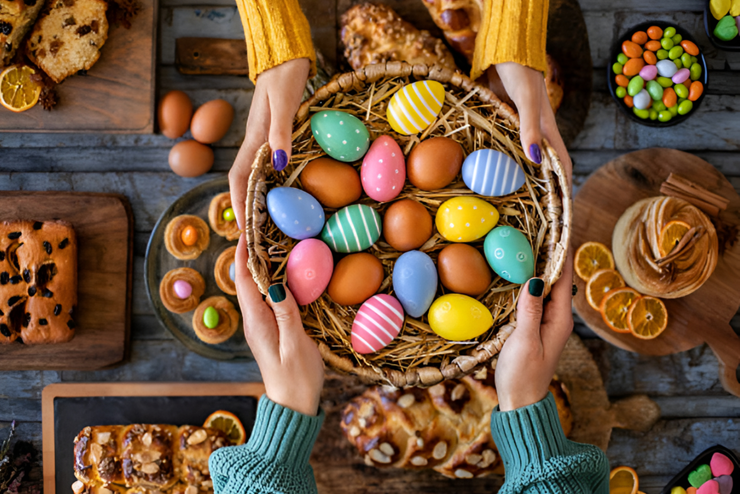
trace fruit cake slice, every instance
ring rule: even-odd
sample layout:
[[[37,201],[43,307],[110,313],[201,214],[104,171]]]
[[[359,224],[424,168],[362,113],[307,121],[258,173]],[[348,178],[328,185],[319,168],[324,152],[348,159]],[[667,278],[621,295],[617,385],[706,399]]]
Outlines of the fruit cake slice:
[[[100,51],[107,38],[108,26],[106,15],[108,5],[105,0],[48,0],[51,2],[34,27],[27,43],[27,50],[30,59],[57,83],[81,70],[88,70],[95,64],[100,55]]]
[[[0,68],[9,65],[23,39],[35,22],[44,4],[44,0],[0,0]]]

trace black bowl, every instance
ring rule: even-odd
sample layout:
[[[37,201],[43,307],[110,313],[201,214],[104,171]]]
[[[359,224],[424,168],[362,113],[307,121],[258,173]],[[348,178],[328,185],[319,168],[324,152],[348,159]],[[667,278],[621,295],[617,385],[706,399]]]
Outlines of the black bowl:
[[[615,91],[618,86],[615,81],[615,75],[612,70],[612,65],[616,62],[618,54],[622,52],[621,47],[622,43],[627,40],[631,40],[633,34],[638,31],[645,31],[652,26],[657,26],[663,29],[670,26],[675,27],[677,34],[681,35],[684,40],[688,40],[693,42],[698,46],[697,40],[684,29],[672,23],[663,21],[651,21],[639,24],[633,27],[620,37],[612,47],[611,56],[607,65],[607,82],[609,91],[616,102],[618,107],[632,120],[642,125],[661,128],[676,125],[691,117],[696,111],[705,97],[707,90],[708,77],[706,61],[702,51],[697,57],[698,62],[702,67],[702,75],[700,80],[705,88],[700,98],[693,102],[693,107],[691,111],[685,115],[677,115],[668,122],[661,122],[657,120],[641,119],[633,113],[633,110],[626,105],[623,100],[617,97]]]
[[[735,467],[731,476],[735,486],[740,485],[740,463],[736,455],[730,450],[721,445],[717,445],[708,449],[701,453],[666,485],[661,492],[661,494],[670,494],[671,488],[680,486],[686,489],[690,486],[688,479],[688,475],[699,466],[703,464],[709,465],[713,454],[717,452],[721,453],[728,457],[733,463]]]
[[[724,41],[715,37],[713,33],[718,22],[711,13],[710,8],[710,2],[707,0],[705,4],[704,15],[704,25],[707,36],[712,44],[713,45],[718,48],[727,51],[740,51],[740,35],[729,41]]]

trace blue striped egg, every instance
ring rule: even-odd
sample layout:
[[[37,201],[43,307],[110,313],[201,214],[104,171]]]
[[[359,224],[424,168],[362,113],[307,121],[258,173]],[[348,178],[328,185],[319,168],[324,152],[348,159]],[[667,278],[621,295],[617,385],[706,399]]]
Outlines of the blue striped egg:
[[[394,94],[389,103],[386,111],[388,122],[395,131],[404,135],[410,135],[418,133],[425,129],[435,121],[443,105],[445,97],[444,87],[441,83],[431,80],[424,80],[408,84]]]
[[[313,196],[303,190],[290,187],[278,187],[270,190],[266,198],[268,213],[278,228],[287,236],[297,240],[301,240],[317,236],[321,232],[325,220],[323,208]]]
[[[355,204],[342,209],[329,218],[321,234],[322,239],[334,252],[347,253],[359,252],[369,248],[378,240],[382,231],[382,221],[380,215],[370,206]]]
[[[463,180],[467,187],[476,193],[485,196],[502,196],[507,195],[521,188],[525,181],[525,174],[521,167],[509,156],[499,151],[490,149],[483,149],[472,152],[465,160],[462,169]]]
[[[417,250],[412,250],[401,255],[395,262],[392,277],[394,292],[407,314],[413,317],[420,317],[428,310],[434,299],[437,289],[437,271],[433,261],[428,255]]]

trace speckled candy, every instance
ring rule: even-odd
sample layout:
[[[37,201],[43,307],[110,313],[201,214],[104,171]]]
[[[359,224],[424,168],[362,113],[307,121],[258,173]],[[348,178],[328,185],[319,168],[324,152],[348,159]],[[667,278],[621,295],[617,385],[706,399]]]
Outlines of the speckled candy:
[[[299,240],[314,237],[320,233],[324,224],[324,212],[318,201],[305,191],[296,188],[286,187],[279,187],[269,190],[266,200],[269,214],[276,226],[286,235],[294,239]]]
[[[367,151],[370,144],[369,133],[366,127],[358,118],[345,112],[324,110],[317,113],[311,118],[311,129],[318,144],[328,155],[335,159],[346,162],[352,162],[361,159]]]
[[[192,292],[192,288],[191,284],[186,281],[182,280],[176,280],[173,285],[174,292],[178,298],[184,300],[191,296]]]
[[[416,250],[403,253],[395,262],[392,277],[394,291],[406,312],[412,317],[419,317],[423,315],[432,303],[437,289],[437,271],[433,261],[428,255]]]
[[[394,94],[389,103],[387,110],[387,119],[393,129],[400,134],[409,135],[415,134],[427,128],[436,118],[443,105],[445,96],[444,88],[440,82],[429,80],[425,80],[408,84]]]
[[[518,284],[524,283],[534,275],[534,258],[531,246],[526,237],[518,230],[510,226],[500,226],[492,230],[486,237],[484,244],[484,250],[487,261],[496,274],[508,281]]]
[[[717,452],[713,454],[710,462],[710,466],[712,474],[716,477],[726,475],[731,475],[734,470],[734,465],[731,459],[721,453]]]
[[[462,167],[462,177],[464,182],[472,191],[484,196],[495,197],[507,195],[521,188],[525,181],[525,175],[519,164],[506,154],[496,150],[488,149],[480,149],[470,154],[465,160]]]
[[[345,253],[360,252],[372,246],[380,237],[382,230],[382,221],[380,215],[371,206],[355,204],[342,209],[329,218],[321,234],[322,240],[335,252]]]
[[[317,239],[307,239],[300,242],[291,250],[286,266],[287,284],[299,305],[306,305],[312,303],[322,295],[329,283],[333,270],[333,258],[331,250],[325,243]]]
[[[366,194],[371,198],[379,202],[387,202],[397,197],[403,188],[406,176],[406,171],[403,153],[395,140],[388,136],[380,136],[373,142],[363,160],[361,171],[362,186]]]
[[[430,328],[442,338],[453,341],[463,341],[475,338],[487,331],[493,325],[493,319],[489,310],[481,303],[475,299],[466,295],[458,294],[449,294],[439,297],[430,307],[428,316]]]
[[[449,241],[456,242],[471,242],[483,237],[498,223],[499,214],[495,207],[489,203],[478,198],[461,196],[450,199],[442,204],[438,209],[435,220],[436,227],[442,237]]]
[[[668,78],[672,78],[678,70],[675,63],[671,60],[660,60],[656,65],[656,67],[660,76]]]
[[[363,303],[354,319],[351,332],[351,341],[353,349],[358,353],[363,354],[373,353],[387,346],[400,332],[404,319],[404,311],[399,301],[390,295],[379,294],[372,297]]]
[[[681,68],[673,75],[672,80],[675,84],[680,84],[689,79],[690,75],[690,70],[686,68]]]
[[[655,65],[646,65],[640,70],[639,75],[646,81],[650,81],[656,78],[658,73],[657,69]]]

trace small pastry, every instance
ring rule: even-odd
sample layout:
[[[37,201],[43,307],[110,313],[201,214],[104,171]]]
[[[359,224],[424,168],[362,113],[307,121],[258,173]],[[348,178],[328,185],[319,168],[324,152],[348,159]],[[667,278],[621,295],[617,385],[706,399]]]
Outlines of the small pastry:
[[[219,288],[225,293],[232,295],[237,295],[235,284],[235,258],[236,246],[232,246],[224,250],[217,259],[214,270],[214,277]]]
[[[214,197],[210,204],[208,216],[210,225],[215,233],[230,240],[234,240],[238,239],[240,232],[236,221],[236,217],[232,207],[230,193],[224,192]]]
[[[224,297],[220,296],[213,296],[203,301],[197,308],[194,313],[192,322],[193,328],[197,336],[206,343],[213,344],[221,343],[229,339],[238,329],[240,315],[234,308],[233,304]]]
[[[164,236],[166,250],[179,260],[193,260],[198,258],[203,251],[207,249],[210,241],[210,234],[208,226],[201,218],[191,215],[181,215],[172,219],[167,225]]]
[[[205,290],[205,282],[202,276],[196,271],[190,268],[182,267],[167,272],[160,283],[160,298],[164,306],[170,311],[174,313],[183,313],[188,312],[196,308]]]

